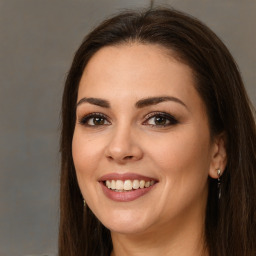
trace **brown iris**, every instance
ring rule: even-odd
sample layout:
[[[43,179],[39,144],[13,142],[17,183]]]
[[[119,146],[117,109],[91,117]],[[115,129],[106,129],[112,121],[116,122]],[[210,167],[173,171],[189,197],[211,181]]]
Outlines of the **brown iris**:
[[[160,116],[156,116],[154,119],[156,125],[165,125],[167,120],[166,119],[165,117]]]
[[[99,117],[94,117],[93,120],[93,124],[96,125],[104,125],[105,120],[103,119],[105,118]]]

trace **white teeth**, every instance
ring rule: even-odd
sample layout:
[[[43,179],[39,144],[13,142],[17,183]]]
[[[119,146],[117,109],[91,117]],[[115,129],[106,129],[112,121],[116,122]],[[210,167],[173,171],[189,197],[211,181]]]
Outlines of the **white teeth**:
[[[139,180],[134,180],[133,183],[132,188],[134,189],[138,189],[140,186]]]
[[[145,184],[145,186],[147,189],[150,185],[150,181],[146,181]]]
[[[112,180],[111,183],[111,188],[112,190],[116,189],[116,184],[115,180]]]
[[[123,189],[126,190],[132,190],[132,181],[130,180],[126,180],[124,181],[124,185]]]
[[[111,188],[111,181],[107,180],[106,182],[106,186],[109,188]]]
[[[141,180],[124,180],[126,181],[118,180],[106,180],[105,183],[106,187],[117,192],[121,192],[135,190],[139,189],[147,188],[155,184],[156,182],[153,180],[149,181]]]
[[[145,184],[145,182],[146,181],[142,180],[140,182],[140,188],[144,188]]]
[[[116,183],[116,185],[115,189],[118,190],[123,190],[124,189],[124,185],[123,181],[119,180],[117,180]]]

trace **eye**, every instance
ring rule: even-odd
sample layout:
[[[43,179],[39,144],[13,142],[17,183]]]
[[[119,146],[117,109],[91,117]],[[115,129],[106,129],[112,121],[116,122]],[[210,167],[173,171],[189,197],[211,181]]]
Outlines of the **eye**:
[[[80,119],[79,122],[80,124],[88,126],[98,126],[109,125],[110,123],[105,115],[104,115],[100,113],[92,113],[90,114],[85,116]]]
[[[151,113],[145,118],[147,118],[145,122],[143,124],[147,125],[160,127],[164,127],[177,124],[178,122],[173,116],[167,113],[161,112],[159,113]]]

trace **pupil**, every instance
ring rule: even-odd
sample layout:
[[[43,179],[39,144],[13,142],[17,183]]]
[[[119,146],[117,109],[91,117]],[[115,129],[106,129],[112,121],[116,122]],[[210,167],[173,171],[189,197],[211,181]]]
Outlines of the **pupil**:
[[[104,123],[104,119],[100,117],[95,117],[93,120],[94,124],[97,125],[103,125]]]
[[[166,118],[159,116],[157,117],[155,117],[155,123],[158,125],[165,125],[166,123]]]

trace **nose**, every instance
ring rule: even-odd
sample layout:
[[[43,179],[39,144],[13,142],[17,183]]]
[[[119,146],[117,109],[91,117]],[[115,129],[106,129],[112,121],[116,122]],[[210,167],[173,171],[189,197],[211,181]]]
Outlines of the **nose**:
[[[140,160],[143,156],[143,152],[140,146],[140,138],[134,133],[130,127],[116,127],[110,137],[110,140],[106,148],[105,154],[108,159],[112,161],[114,161],[120,164],[125,164],[126,162],[130,162]]]

